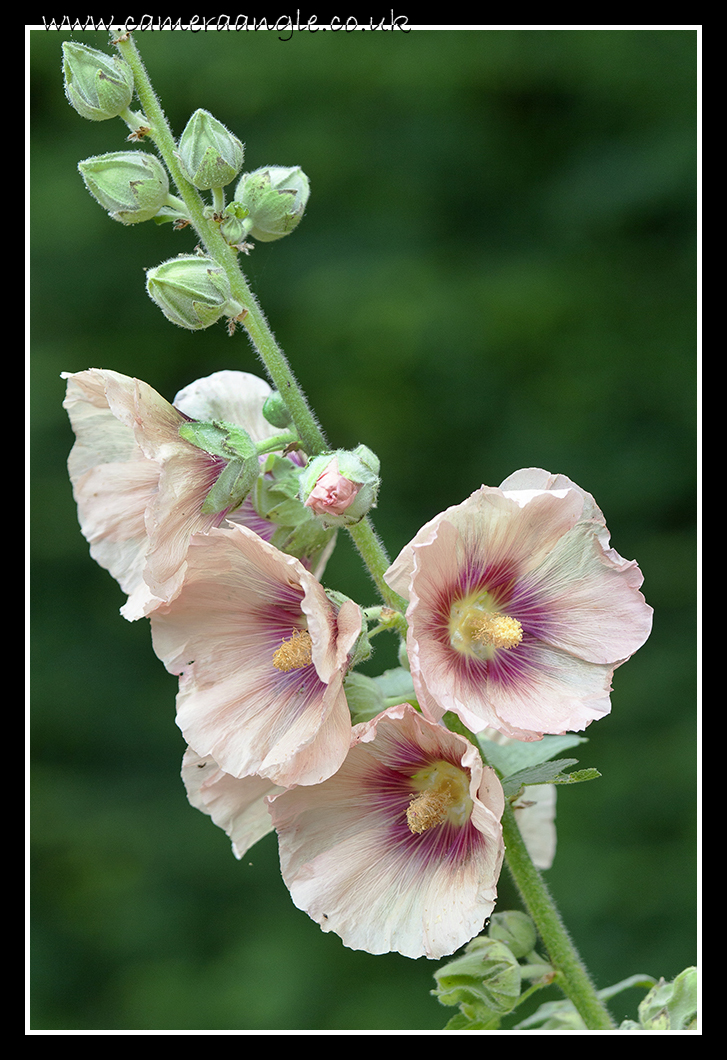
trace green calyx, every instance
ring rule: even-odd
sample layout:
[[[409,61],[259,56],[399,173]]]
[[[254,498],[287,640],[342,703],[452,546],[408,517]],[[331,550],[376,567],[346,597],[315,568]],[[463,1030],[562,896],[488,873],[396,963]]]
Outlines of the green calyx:
[[[244,156],[244,145],[223,125],[207,111],[198,108],[189,120],[179,140],[178,157],[185,174],[191,183],[199,190],[207,190],[224,187],[236,178],[242,167]]]
[[[214,484],[204,500],[201,510],[202,514],[213,514],[237,508],[244,501],[255,485],[260,469],[257,447],[248,434],[242,428],[220,421],[190,422],[180,426],[179,434],[182,439],[213,456],[223,458],[226,462]]]
[[[261,242],[274,241],[290,233],[298,224],[303,216],[310,193],[310,184],[306,175],[300,167],[268,166],[242,175],[235,192],[235,200],[228,209],[243,222],[244,233]]]
[[[213,259],[194,255],[181,255],[147,271],[147,290],[149,295],[171,322],[190,330],[200,330],[211,326],[224,316],[235,318],[242,312],[242,307],[232,299],[229,281],[223,270]]]
[[[62,46],[64,87],[69,102],[80,115],[88,120],[101,121],[120,116],[129,106],[134,92],[134,75],[127,63],[118,56],[110,56],[96,49],[73,42],[64,42]]]
[[[80,162],[78,168],[88,190],[107,211],[112,218],[127,225],[152,219],[166,203],[169,195],[169,184],[166,170],[155,156],[141,151],[107,153],[100,156],[93,156]]]

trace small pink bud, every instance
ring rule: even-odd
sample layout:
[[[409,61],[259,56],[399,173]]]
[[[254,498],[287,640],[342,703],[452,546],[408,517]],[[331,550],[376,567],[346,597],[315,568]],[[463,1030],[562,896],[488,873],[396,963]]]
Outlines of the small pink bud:
[[[361,487],[361,483],[355,483],[339,473],[337,459],[334,458],[328,466],[317,479],[315,484],[304,504],[309,507],[318,515],[341,515],[347,510],[354,500]]]

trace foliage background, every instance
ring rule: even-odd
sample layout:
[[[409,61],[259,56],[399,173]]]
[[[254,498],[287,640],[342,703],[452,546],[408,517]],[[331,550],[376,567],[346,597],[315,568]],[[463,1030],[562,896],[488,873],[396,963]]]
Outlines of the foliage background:
[[[381,458],[384,482],[375,522],[393,557],[424,521],[484,483],[495,485],[517,467],[536,465],[565,473],[594,494],[606,514],[616,550],[640,562],[656,620],[651,640],[615,677],[612,715],[590,729],[580,765],[598,767],[603,779],[559,794],[559,853],[548,878],[566,922],[599,987],[639,971],[670,978],[696,959],[695,501],[697,286],[697,32],[689,30],[512,30],[300,34],[282,42],[275,33],[143,33],[137,41],[177,136],[196,107],[208,108],[247,143],[246,166],[301,163],[313,183],[308,213],[293,237],[257,248],[244,263],[256,293],[334,445],[369,444]],[[144,293],[142,269],[193,247],[189,235],[151,224],[129,228],[113,223],[86,193],[75,166],[82,157],[125,148],[122,122],[85,122],[64,101],[60,42],[71,38],[106,49],[106,33],[30,32],[31,173],[31,824],[31,1027],[70,1030],[419,1030],[441,1028],[450,1014],[429,996],[435,963],[349,951],[294,908],[280,878],[272,835],[237,863],[223,834],[187,804],[178,774],[184,744],[174,722],[175,681],[153,657],[147,626],[120,619],[121,591],[91,560],[78,528],[64,463],[73,438],[63,410],[61,372],[103,366],[143,378],[170,399],[187,382],[221,368],[259,369],[245,337],[228,339],[223,324],[196,335],[170,326]],[[366,604],[375,600],[348,541],[342,539],[325,580]],[[617,1018],[635,1013],[636,993],[613,1006]],[[510,880],[502,876],[501,908],[517,903]],[[384,647],[376,667],[391,665]]]

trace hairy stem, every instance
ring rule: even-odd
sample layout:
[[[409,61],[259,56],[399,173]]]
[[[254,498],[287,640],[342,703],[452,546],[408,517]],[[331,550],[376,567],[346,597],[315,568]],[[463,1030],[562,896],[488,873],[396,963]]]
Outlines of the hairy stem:
[[[326,440],[288,363],[239,267],[236,255],[220,233],[218,224],[205,216],[205,203],[198,191],[183,175],[176,153],[176,142],[138,51],[129,34],[116,41],[116,46],[133,71],[136,90],[150,128],[149,134],[165,163],[205,250],[224,270],[229,281],[233,299],[243,306],[245,313],[241,321],[273,384],[286,403],[304,448],[309,455],[315,455],[327,449]]]

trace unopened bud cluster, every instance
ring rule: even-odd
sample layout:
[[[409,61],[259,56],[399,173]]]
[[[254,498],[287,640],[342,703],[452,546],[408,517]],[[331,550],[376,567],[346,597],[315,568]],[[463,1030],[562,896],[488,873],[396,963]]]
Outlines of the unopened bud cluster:
[[[266,166],[241,175],[245,152],[243,143],[207,110],[197,109],[188,120],[174,152],[182,176],[200,192],[212,191],[213,205],[204,207],[204,215],[232,248],[249,251],[248,238],[268,243],[293,232],[304,214],[310,192],[309,180],[300,167]],[[78,169],[89,192],[114,219],[127,226],[149,220],[190,223],[194,210],[186,201],[171,194],[169,176],[159,157],[142,150],[125,150],[90,157],[79,163]],[[191,330],[205,329],[225,317],[232,322],[242,318],[243,306],[233,299],[228,278],[217,262],[208,257],[181,255],[147,271],[147,292],[171,322]],[[155,136],[146,116],[129,111],[135,85],[133,68],[122,56],[112,56],[83,44],[63,43],[63,71],[65,91],[70,103],[82,117],[96,121],[119,117],[133,130],[129,139],[139,139],[141,134]],[[232,201],[225,205],[224,188],[238,180]]]

